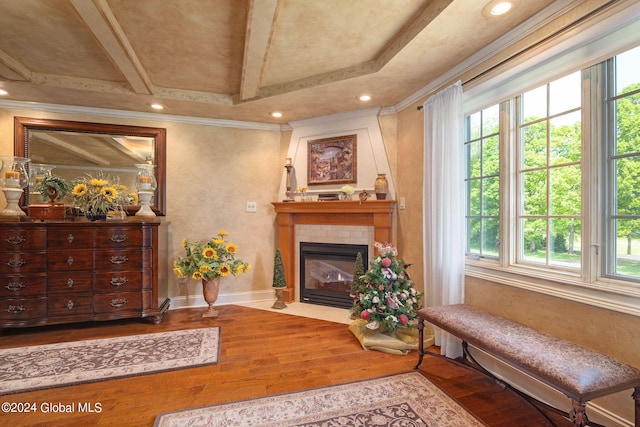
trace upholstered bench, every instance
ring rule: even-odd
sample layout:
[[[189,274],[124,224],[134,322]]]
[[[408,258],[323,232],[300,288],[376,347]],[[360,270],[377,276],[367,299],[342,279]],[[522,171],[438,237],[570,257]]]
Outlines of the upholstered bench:
[[[416,370],[420,365],[426,353],[423,344],[424,321],[428,322],[461,339],[464,345],[468,344],[482,350],[515,368],[539,380],[564,394],[572,400],[573,409],[570,416],[575,426],[587,426],[586,403],[590,400],[624,390],[634,389],[633,396],[635,403],[635,426],[640,427],[640,370],[622,363],[607,355],[536,330],[522,324],[488,313],[469,305],[459,304],[446,306],[429,307],[419,310],[419,358]]]

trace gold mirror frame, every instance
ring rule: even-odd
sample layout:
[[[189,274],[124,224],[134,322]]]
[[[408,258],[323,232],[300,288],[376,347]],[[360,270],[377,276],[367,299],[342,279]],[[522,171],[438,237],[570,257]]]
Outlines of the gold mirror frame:
[[[101,134],[117,136],[133,136],[154,138],[154,160],[157,185],[154,203],[151,207],[156,214],[164,217],[166,206],[166,129],[161,128],[82,122],[60,120],[14,117],[14,156],[29,157],[30,149],[29,133],[33,130],[43,130]],[[125,206],[130,216],[139,210],[139,206]],[[25,206],[25,198],[20,202]],[[29,192],[28,188],[25,193]]]

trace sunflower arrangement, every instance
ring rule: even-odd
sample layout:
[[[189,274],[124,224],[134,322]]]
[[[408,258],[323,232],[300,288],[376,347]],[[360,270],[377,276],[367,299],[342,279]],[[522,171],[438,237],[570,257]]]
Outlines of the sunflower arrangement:
[[[217,236],[209,239],[194,242],[184,239],[182,245],[186,252],[186,256],[181,256],[176,259],[173,266],[174,274],[179,278],[192,278],[198,280],[210,280],[218,276],[222,277],[244,273],[250,270],[251,265],[243,261],[237,257],[238,246],[233,243],[225,241],[225,237],[229,234],[225,231],[219,231]]]
[[[110,211],[124,211],[124,206],[133,204],[137,195],[128,193],[127,187],[102,176],[96,177],[88,175],[73,182],[71,192],[76,206],[83,212],[106,213]]]
[[[378,249],[379,256],[371,262],[370,269],[355,281],[352,291],[354,302],[351,311],[353,318],[359,318],[367,321],[367,328],[385,333],[394,331],[398,326],[413,327],[413,322],[417,317],[421,295],[416,291],[406,270],[407,264],[402,260],[397,258],[397,248],[391,244],[384,244],[376,242],[374,246]]]

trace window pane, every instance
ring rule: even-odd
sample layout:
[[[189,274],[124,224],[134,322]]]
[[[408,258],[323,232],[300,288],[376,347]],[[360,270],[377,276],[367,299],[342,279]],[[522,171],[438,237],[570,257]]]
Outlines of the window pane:
[[[483,175],[497,175],[499,172],[499,136],[494,136],[488,138],[484,140],[483,145],[483,153],[482,157],[483,165]]]
[[[482,198],[481,191],[481,180],[477,179],[468,182],[468,191],[469,197],[468,208],[470,216],[477,216],[481,215],[481,202]]]
[[[546,219],[530,218],[526,218],[522,220],[522,232],[521,247],[522,259],[529,262],[546,263]]]
[[[550,245],[550,264],[562,267],[575,268],[580,267],[580,244],[581,240],[580,235],[580,221],[576,219],[555,218],[550,221],[550,234],[551,238]]]
[[[467,117],[468,135],[467,141],[471,141],[480,138],[481,134],[480,135],[481,125],[481,113],[477,112]]]
[[[498,257],[499,229],[499,222],[497,218],[486,218],[483,220],[482,239],[482,250],[483,254]]]
[[[496,176],[483,179],[482,190],[483,195],[482,199],[483,203],[482,208],[483,208],[482,215],[485,216],[499,216],[499,177]]]
[[[467,143],[467,152],[468,174],[468,178],[475,178],[481,176],[481,154],[480,147],[481,143],[477,141],[475,142]]]
[[[524,93],[522,97],[522,114],[523,122],[525,123],[542,118],[547,116],[547,86],[545,85],[531,91]]]
[[[579,164],[571,166],[558,167],[550,170],[550,181],[549,185],[550,203],[550,215],[581,215],[581,173]]]
[[[616,82],[616,94],[619,95],[637,89],[640,84],[640,73],[637,72],[640,68],[640,47],[636,47],[636,48],[616,56],[616,70],[615,74]]]
[[[549,115],[555,115],[573,109],[580,108],[581,104],[581,81],[580,72],[576,72],[572,74],[550,83],[549,104]]]
[[[482,135],[486,137],[493,134],[497,134],[499,130],[499,107],[497,104],[494,106],[486,109],[482,111]]]
[[[550,120],[550,162],[552,165],[572,162],[579,162],[581,157],[582,140],[581,129],[581,112],[577,111],[572,113],[559,116]]]
[[[540,170],[536,171],[526,172],[522,174],[522,178],[524,187],[523,192],[523,206],[525,215],[545,215],[547,203],[546,190],[547,186],[546,181],[546,170]]]
[[[616,220],[616,254],[615,273],[621,275],[640,277],[640,220]]]
[[[617,100],[615,104],[616,122],[616,154],[625,154],[629,153],[640,152],[640,139],[639,135],[640,123],[640,92]]]
[[[468,218],[467,223],[468,242],[467,244],[469,253],[481,254],[480,248],[481,242],[481,220],[478,218]]]
[[[547,137],[546,122],[539,122],[522,128],[522,141],[523,168],[526,169],[545,166],[547,163]]]
[[[640,215],[640,156],[623,158],[618,159],[616,163],[616,207],[618,215]]]

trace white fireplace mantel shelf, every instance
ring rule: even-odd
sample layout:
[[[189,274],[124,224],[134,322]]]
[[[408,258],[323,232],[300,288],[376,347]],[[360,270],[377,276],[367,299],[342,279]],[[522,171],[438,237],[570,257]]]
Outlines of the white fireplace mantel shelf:
[[[296,240],[295,231],[295,225],[300,224],[327,225],[353,225],[374,226],[374,241],[383,242],[393,241],[392,230],[392,217],[395,205],[395,200],[372,200],[370,201],[323,201],[301,202],[273,202],[277,217],[279,244],[284,268],[287,287],[284,294],[285,299],[290,302],[295,300],[295,244]]]

